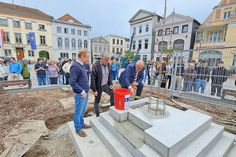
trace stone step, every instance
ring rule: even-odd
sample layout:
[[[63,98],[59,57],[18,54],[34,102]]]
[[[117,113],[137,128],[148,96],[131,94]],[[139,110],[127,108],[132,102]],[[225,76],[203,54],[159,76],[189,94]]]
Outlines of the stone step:
[[[176,157],[186,157],[187,154],[190,157],[205,157],[207,150],[208,150],[222,137],[223,133],[224,127],[217,125],[212,123],[212,124],[209,129],[208,129],[204,132],[201,134],[195,139],[181,150],[181,151],[177,153]]]
[[[236,144],[235,142],[232,148],[228,154],[227,157],[235,157],[236,155]]]
[[[147,145],[144,142],[144,131],[129,121],[125,121],[121,122],[120,123],[111,117],[109,113],[104,113],[100,115],[100,119],[99,119],[104,126],[128,149],[131,153],[133,156],[144,157],[161,157],[160,155]]]
[[[75,147],[77,155],[80,157],[94,157],[94,154],[96,154],[96,156],[107,157],[113,157],[111,153],[105,145],[99,138],[96,134],[93,129],[88,129],[84,130],[87,134],[88,135],[86,138],[78,136],[75,131],[74,124],[73,122],[69,122],[67,123],[69,135]],[[88,124],[90,120],[90,118],[85,118],[85,122]]]
[[[235,135],[231,134],[227,132],[224,132],[222,137],[221,138],[215,145],[212,149],[210,149],[208,153],[207,153],[205,157],[224,157],[229,153],[232,148],[234,143]],[[235,154],[234,156],[236,156]]]
[[[155,122],[155,125],[151,128],[147,130],[145,130],[144,139],[145,143],[152,147],[154,149],[164,157],[172,157],[176,156],[177,151],[178,152],[190,142],[203,132],[209,128],[211,124],[212,117],[191,110],[187,110],[183,114],[170,119],[163,119]]]
[[[92,127],[96,133],[107,147],[110,151],[114,157],[131,157],[133,156],[124,145],[122,145],[118,139],[101,123],[97,117],[96,119],[92,119],[91,122]]]
[[[129,110],[128,116],[128,120],[130,121],[139,127],[144,130],[151,128],[152,126],[151,122],[141,113],[137,110],[136,109],[134,110]]]

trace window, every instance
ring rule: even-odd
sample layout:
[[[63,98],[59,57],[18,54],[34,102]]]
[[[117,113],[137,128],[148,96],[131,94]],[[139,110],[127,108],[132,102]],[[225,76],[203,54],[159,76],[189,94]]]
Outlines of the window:
[[[121,45],[123,45],[123,40],[121,40]]]
[[[119,40],[117,38],[117,45],[119,45]]]
[[[203,41],[203,32],[197,32],[196,35],[196,43],[199,43]]]
[[[133,28],[133,34],[136,34],[136,28]]]
[[[76,40],[74,39],[73,38],[71,42],[72,46],[71,44],[72,49],[76,49]]]
[[[46,37],[41,35],[40,38],[40,44],[42,45],[46,45]]]
[[[28,50],[28,56],[30,57],[34,57],[34,51],[30,50]]]
[[[64,28],[64,32],[65,34],[69,34],[69,29],[68,28]]]
[[[231,16],[231,12],[224,12],[224,19],[227,19]]]
[[[184,40],[180,39],[176,39],[178,40],[175,40],[173,44],[173,48],[180,50],[184,50]]]
[[[113,44],[115,44],[115,39],[113,39]]]
[[[120,52],[121,53],[123,53],[123,49],[121,47]]]
[[[145,40],[145,44],[144,48],[147,49],[148,49],[148,39]]]
[[[158,36],[163,36],[163,29],[159,29],[161,30],[158,30]]]
[[[170,33],[170,28],[166,28],[165,31],[165,35],[169,35]]]
[[[4,32],[4,42],[6,43],[10,43],[9,32]]]
[[[142,59],[146,65],[147,61],[147,55],[143,55],[143,59]]]
[[[72,53],[72,59],[76,59],[76,53]]]
[[[82,40],[80,38],[78,41],[78,48],[81,49],[82,47]]]
[[[4,55],[7,56],[11,57],[12,55],[11,50],[9,49],[4,49]]]
[[[70,49],[69,39],[67,37],[65,40],[65,49]]]
[[[188,32],[188,25],[183,25],[182,28],[182,33],[184,33]]]
[[[115,53],[115,48],[112,48],[112,52]]]
[[[86,39],[84,42],[84,47],[85,49],[88,48],[88,43]]]
[[[58,49],[59,47],[60,49],[63,48],[62,38],[59,37],[57,40]]]
[[[32,23],[28,22],[25,22],[25,29],[32,29]]]
[[[75,29],[71,29],[71,34],[74,35],[75,35]]]
[[[13,20],[13,27],[16,28],[20,28],[20,21]]]
[[[88,32],[86,31],[84,31],[84,36],[88,36]]]
[[[142,33],[142,26],[139,26],[139,33]]]
[[[223,41],[222,40],[222,32],[210,32],[209,41],[211,43],[215,43]]]
[[[234,55],[232,66],[236,66],[236,55]]]
[[[161,50],[167,49],[167,42],[165,41],[161,41],[160,43],[159,41],[158,47],[158,51],[163,51]]]
[[[39,24],[39,30],[45,30],[45,25]]]
[[[136,41],[133,41],[133,50],[137,49],[136,48]]]
[[[146,30],[145,28],[146,32],[149,32],[149,25],[146,25]]]
[[[173,29],[173,34],[178,34],[179,32],[179,26],[175,26]]]
[[[8,20],[6,19],[1,19],[0,17],[0,26],[8,26]]]
[[[26,34],[27,44],[30,44],[29,34]]]
[[[19,44],[23,43],[22,42],[22,38],[21,33],[14,33],[15,35],[15,42]]]
[[[77,30],[78,36],[81,36],[81,30]]]
[[[57,26],[57,33],[61,33],[61,29],[62,31],[61,27]]]
[[[65,58],[65,57],[69,58],[69,54],[67,53],[60,53],[60,58]]]
[[[117,48],[117,50],[116,54],[119,54],[119,48]]]
[[[138,43],[138,49],[140,50],[142,47],[142,40],[139,40]]]

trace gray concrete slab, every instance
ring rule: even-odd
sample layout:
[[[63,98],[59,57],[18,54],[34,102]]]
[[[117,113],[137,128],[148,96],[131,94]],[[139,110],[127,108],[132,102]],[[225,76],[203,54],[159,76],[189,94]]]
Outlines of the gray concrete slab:
[[[232,148],[227,156],[228,157],[235,157],[236,155],[236,144],[235,142]]]
[[[128,110],[118,110],[114,108],[116,107],[113,106],[111,107],[110,108],[110,114],[116,121],[121,122],[126,121],[128,118]]]
[[[93,130],[94,129],[88,129],[84,130],[87,134],[88,136],[85,138],[79,137],[75,132],[74,123],[72,122],[68,122],[67,124],[68,128],[70,137],[72,140],[76,150],[78,157],[94,157],[94,155],[102,157],[113,157],[112,154]],[[85,121],[88,124],[91,118],[86,118]]]
[[[211,117],[194,111],[188,110],[183,114],[179,116],[174,116],[175,118],[164,119],[157,121],[155,121],[154,127],[151,128],[147,130],[145,130],[144,139],[147,144],[153,148],[158,152],[165,157],[174,157],[178,151],[179,151],[191,141],[209,127],[211,123]]]

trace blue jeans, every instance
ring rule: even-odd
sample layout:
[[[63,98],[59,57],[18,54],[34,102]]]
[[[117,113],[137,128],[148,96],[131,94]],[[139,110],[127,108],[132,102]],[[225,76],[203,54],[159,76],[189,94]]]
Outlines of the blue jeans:
[[[3,78],[0,78],[0,81],[7,81],[8,80],[8,76],[7,76]]]
[[[112,71],[112,76],[113,80],[117,80],[117,78],[118,72],[116,71]]]
[[[198,79],[196,81],[195,79],[194,86],[194,92],[198,93],[199,92],[199,88],[201,88],[201,92],[203,95],[206,87],[206,80],[202,80]]]
[[[193,81],[191,80],[184,80],[184,85],[183,90],[186,92],[191,92],[192,91]]]
[[[84,124],[84,114],[86,110],[86,106],[88,101],[88,95],[89,95],[87,91],[87,96],[83,99],[81,98],[81,94],[79,94],[75,93],[74,97],[75,101],[75,105],[74,120],[74,126],[76,131],[79,131],[83,128]]]
[[[46,76],[37,76],[38,82],[38,84],[39,86],[46,85]]]

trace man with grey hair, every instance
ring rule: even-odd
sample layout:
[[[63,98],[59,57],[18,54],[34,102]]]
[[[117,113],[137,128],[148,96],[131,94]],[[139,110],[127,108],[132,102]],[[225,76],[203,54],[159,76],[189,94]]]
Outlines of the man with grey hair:
[[[91,76],[91,88],[95,97],[94,107],[95,109],[96,116],[98,117],[100,112],[99,109],[99,105],[101,98],[102,92],[104,92],[110,95],[110,98],[111,106],[114,106],[114,98],[113,89],[112,78],[112,74],[111,67],[109,63],[111,58],[109,54],[105,53],[103,55],[102,53],[102,58],[96,62],[93,66]]]

